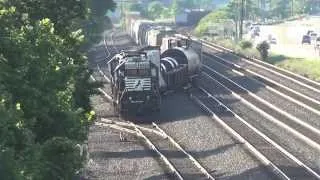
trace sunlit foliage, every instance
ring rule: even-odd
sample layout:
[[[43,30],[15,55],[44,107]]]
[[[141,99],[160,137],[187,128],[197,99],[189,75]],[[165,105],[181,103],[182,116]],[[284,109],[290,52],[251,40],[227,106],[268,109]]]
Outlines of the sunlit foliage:
[[[0,6],[0,106],[0,179],[31,179],[36,180],[49,179],[71,179],[81,167],[82,159],[74,146],[87,140],[88,128],[94,117],[94,113],[89,102],[90,95],[97,93],[96,88],[98,84],[89,82],[90,72],[87,66],[87,59],[82,47],[87,41],[86,33],[82,23],[94,19],[103,19],[106,11],[115,7],[114,1],[108,0],[103,1],[93,0],[58,0],[54,1],[40,0],[2,0]],[[94,3],[102,3],[102,7]]]

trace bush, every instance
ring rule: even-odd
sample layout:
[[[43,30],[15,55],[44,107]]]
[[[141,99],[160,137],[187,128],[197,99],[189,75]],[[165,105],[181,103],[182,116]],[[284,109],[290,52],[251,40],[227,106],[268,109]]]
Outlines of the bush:
[[[227,11],[224,9],[221,9],[214,11],[210,13],[201,19],[197,25],[196,29],[195,27],[195,32],[197,35],[201,35],[205,34],[208,30],[209,27],[213,24],[218,23],[222,23],[226,21],[227,17]]]
[[[270,45],[265,41],[262,42],[257,45],[257,47],[256,47],[260,54],[262,60],[265,61],[267,60],[268,56],[268,50],[270,49]]]
[[[249,41],[241,41],[240,43],[240,47],[243,49],[247,49],[252,48],[253,44]]]

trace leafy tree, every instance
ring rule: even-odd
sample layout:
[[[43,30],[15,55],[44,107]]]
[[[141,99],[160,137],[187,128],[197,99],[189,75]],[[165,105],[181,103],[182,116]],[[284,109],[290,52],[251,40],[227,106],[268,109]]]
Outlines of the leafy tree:
[[[89,100],[89,96],[98,92],[95,88],[100,84],[88,82],[91,73],[88,69],[86,56],[82,49],[86,39],[81,28],[82,23],[91,19],[102,19],[106,10],[114,8],[113,4],[103,7],[98,7],[94,5],[98,0],[75,1],[71,0],[59,0],[55,1],[35,0],[1,0],[0,5],[0,22],[3,28],[0,29],[0,128],[0,179],[10,179],[14,180],[25,179],[71,179],[76,172],[81,166],[81,157],[78,156],[75,145],[87,139],[88,127],[94,116]],[[103,2],[112,2],[111,0],[107,0]],[[91,7],[91,11],[86,10]]]
[[[245,19],[251,19],[251,20],[256,18],[257,16],[261,16],[260,13],[258,5],[258,0],[245,0]]]
[[[162,13],[164,9],[164,5],[159,1],[154,1],[150,3],[149,2],[147,10],[148,14],[149,17],[153,19],[159,18]]]
[[[143,16],[147,16],[147,8],[144,7],[142,3],[128,3],[127,6],[127,10],[130,11],[134,11],[141,12],[139,13]]]
[[[175,16],[182,11],[182,7],[180,5],[179,0],[173,0],[173,1],[170,8],[170,14],[173,18]]]
[[[198,24],[195,30],[196,34],[202,34],[206,32],[207,32],[208,28],[213,24],[218,23],[222,23],[226,21],[228,17],[228,13],[226,9],[219,9],[219,10],[209,13],[209,14],[201,19]]]
[[[238,37],[238,29],[239,29],[238,27],[240,19],[239,2],[236,0],[231,0],[228,4],[226,8],[226,14],[227,18],[228,18],[232,19],[235,23],[236,37]]]
[[[285,18],[289,17],[290,13],[290,1],[288,0],[272,0],[271,3],[271,8],[273,16],[279,16],[281,18]]]

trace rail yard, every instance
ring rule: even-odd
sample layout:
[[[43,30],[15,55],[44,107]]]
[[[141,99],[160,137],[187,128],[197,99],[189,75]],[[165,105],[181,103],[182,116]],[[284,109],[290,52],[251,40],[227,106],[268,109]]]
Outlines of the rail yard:
[[[165,93],[162,98],[159,112],[146,115],[122,118],[113,110],[111,93],[107,62],[116,54],[123,50],[137,50],[143,46],[135,44],[127,33],[115,30],[107,33],[102,43],[93,50],[90,59],[91,65],[95,70],[92,79],[104,82],[104,87],[100,89],[102,93],[101,97],[95,97],[94,102],[100,118],[92,129],[92,134],[89,138],[89,148],[92,158],[86,172],[91,179],[102,179],[107,176],[111,179],[258,179],[319,179],[320,167],[319,121],[320,116],[319,83],[278,68],[255,59],[240,57],[229,50],[214,44],[192,38],[191,39],[202,43],[201,62],[201,71],[192,81],[192,86],[172,93]]]

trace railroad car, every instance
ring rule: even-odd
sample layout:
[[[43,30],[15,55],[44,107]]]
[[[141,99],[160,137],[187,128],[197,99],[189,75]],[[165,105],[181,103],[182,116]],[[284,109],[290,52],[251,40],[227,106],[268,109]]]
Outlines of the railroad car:
[[[123,52],[115,56],[116,58],[111,66],[110,72],[115,73],[112,75],[113,81],[113,87],[114,105],[120,112],[125,111],[133,112],[137,109],[141,110],[148,109],[159,110],[161,98],[160,94],[172,90],[176,90],[189,85],[193,78],[200,71],[200,67],[202,54],[202,44],[187,37],[178,35],[172,26],[172,22],[157,22],[148,20],[135,15],[134,17],[127,17],[126,24],[126,30],[136,44],[142,48],[134,53],[141,53],[144,55],[134,55],[135,59],[140,59],[135,61],[130,60],[133,56]],[[125,67],[135,68],[138,73],[140,66],[138,62],[143,62],[147,63],[149,68],[148,72],[148,82],[143,76],[145,74],[135,74],[135,77],[130,77],[134,74],[130,74],[131,70]],[[147,87],[153,87],[150,89],[145,89],[138,86],[139,83],[146,82]],[[129,66],[125,63],[134,64]],[[155,73],[151,72],[158,71]]]
[[[133,112],[154,111],[158,111],[159,109],[161,99],[159,89],[159,71],[157,66],[152,60],[149,56],[154,51],[159,53],[159,47],[149,47],[140,50],[134,51],[123,51],[112,58],[108,65],[111,76],[111,83],[110,83],[112,91],[114,109],[119,113],[124,114],[124,113],[129,114]]]
[[[159,66],[160,72],[160,79],[162,78],[165,83],[160,84],[161,90],[165,90],[174,89],[181,86],[183,84],[191,77],[197,74],[200,68],[201,61],[202,55],[202,44],[198,42],[192,40],[187,37],[179,35],[177,33],[172,25],[172,22],[168,21],[167,22],[163,21],[161,23],[149,20],[139,17],[130,18],[130,15],[126,18],[128,18],[132,28],[129,28],[126,30],[132,34],[132,38],[137,45],[142,46],[161,46],[161,58]]]

